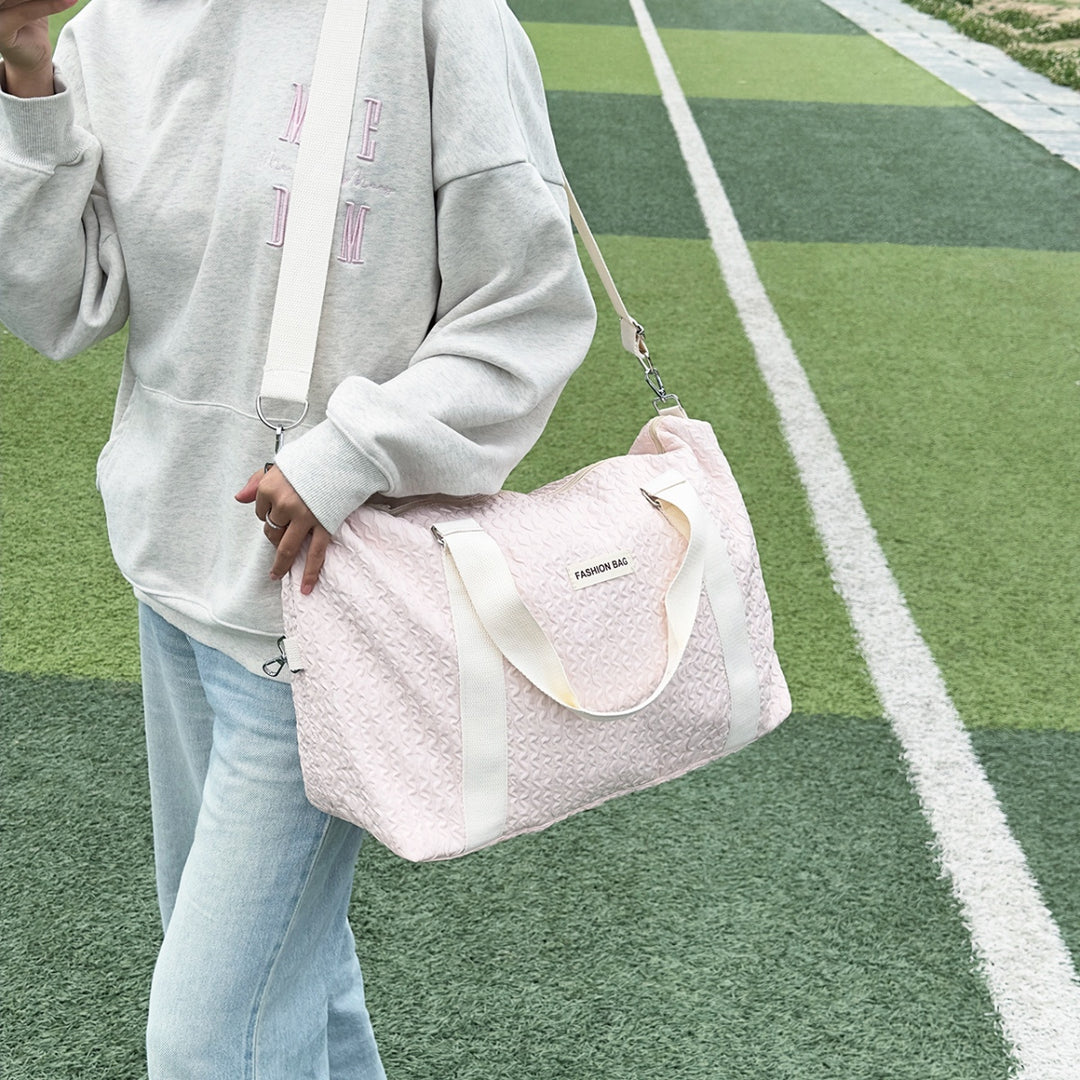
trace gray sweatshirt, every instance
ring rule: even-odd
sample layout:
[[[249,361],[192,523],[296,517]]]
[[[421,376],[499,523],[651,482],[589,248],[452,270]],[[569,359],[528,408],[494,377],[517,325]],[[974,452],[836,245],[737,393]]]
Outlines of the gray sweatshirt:
[[[129,323],[129,341],[110,440],[98,460],[98,479],[115,559],[141,599],[188,633],[258,671],[281,631],[280,587],[268,579],[274,553],[251,509],[232,499],[251,473],[273,456],[273,435],[255,415],[296,157],[323,8],[319,0],[95,0],[66,26],[56,50],[56,96],[24,100],[0,94],[0,321],[35,348],[58,360],[73,356]],[[494,492],[543,430],[557,395],[588,349],[596,317],[572,238],[539,72],[526,36],[501,0],[371,0],[307,419],[288,439],[276,462],[322,524],[333,533],[351,511],[373,495]]]

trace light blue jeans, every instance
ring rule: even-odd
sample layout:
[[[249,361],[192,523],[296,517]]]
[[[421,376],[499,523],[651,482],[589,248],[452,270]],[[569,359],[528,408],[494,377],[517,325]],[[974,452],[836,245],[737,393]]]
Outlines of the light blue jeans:
[[[165,932],[151,987],[147,1048],[150,1080],[382,1080],[384,1076],[364,1000],[363,983],[346,912],[363,831],[313,808],[304,797],[290,687],[254,675],[224,655],[193,640],[143,605],[139,621],[158,893]]]

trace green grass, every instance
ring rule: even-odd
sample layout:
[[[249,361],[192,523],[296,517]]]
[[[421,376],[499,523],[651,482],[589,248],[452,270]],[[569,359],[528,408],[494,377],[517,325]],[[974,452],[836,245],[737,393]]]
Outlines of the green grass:
[[[765,31],[859,35],[864,32],[823,4],[783,0],[649,0],[648,8],[657,26],[705,30]],[[510,0],[510,6],[522,21],[634,26],[635,20],[627,0]]]
[[[590,91],[600,93],[659,95],[659,87],[643,42],[635,27],[599,26],[546,22],[528,22],[525,26],[542,67],[547,91]]]
[[[4,984],[0,1071],[6,1080],[67,1080],[135,1080],[145,1074],[143,1026],[151,972],[161,933],[156,906],[151,835],[139,686],[128,683],[0,674],[5,736],[2,800],[6,886],[0,904],[4,950]]]
[[[862,31],[824,4],[816,2],[810,3],[788,0],[649,0],[649,9],[657,26],[692,29],[861,35]]]
[[[855,36],[793,33],[757,33],[668,29],[660,33],[687,97],[817,102],[874,105],[968,106],[970,101],[869,35]]]
[[[678,143],[660,98],[650,96],[554,91],[548,94],[548,106],[563,167],[595,234],[654,236],[685,239],[704,239],[708,235],[694,192],[681,158]]]
[[[54,46],[60,31],[66,23],[85,7],[90,0],[80,0],[73,7],[64,12],[50,17],[50,33]]]
[[[807,1080],[1007,1080],[1008,1063],[953,900],[927,854],[929,836],[887,726],[879,720],[798,715],[752,749],[681,780],[607,805],[536,836],[525,837],[452,863],[413,865],[370,843],[360,857],[352,912],[376,1030],[390,1077],[402,1080],[454,1077],[458,1080],[661,1080],[750,1079],[782,1075]],[[33,903],[4,899],[5,975],[3,1069],[6,1080],[137,1080],[142,1074],[142,1025],[158,933],[137,688],[109,682],[4,675],[7,756],[4,819],[19,837],[8,849],[7,875]]]
[[[745,235],[750,239],[808,242],[887,243],[919,245],[1007,247],[1064,251],[1080,251],[1080,173],[1019,133],[978,108],[940,108],[704,99],[690,102]]]
[[[947,888],[925,856],[928,837],[886,727],[864,719],[796,717],[751,751],[673,784],[615,802],[541,835],[441,866],[408,866],[373,847],[362,855],[355,916],[378,1035],[394,1074],[408,1080],[428,1077],[623,1080],[789,1077],[808,1080],[1004,1080],[1010,1071],[962,929],[954,920]]]
[[[3,456],[3,490],[0,496],[4,541],[0,555],[4,598],[0,610],[0,664],[7,671],[37,671],[122,679],[138,678],[134,598],[112,561],[100,499],[95,490],[95,460],[108,435],[126,336],[121,334],[63,365],[49,362],[0,327],[0,378],[5,389],[0,404],[0,452]]]
[[[1080,454],[1071,433],[1080,421],[1080,308],[1075,302],[1080,254],[900,246],[753,244],[759,270],[830,420],[890,563],[966,723],[970,726],[1080,731],[1073,661],[1080,651],[1080,547],[1075,543],[1080,515]]]
[[[975,731],[974,742],[978,755],[1007,813],[1009,824],[1024,850],[1048,906],[1052,909],[1075,963],[1080,962],[1080,894],[1075,886],[1080,877],[1080,847],[1077,843],[1076,785],[1080,770],[1080,739],[1073,732]]]
[[[636,23],[632,10],[626,0],[509,0],[509,6],[520,21],[529,22],[577,23],[585,25],[597,25],[634,27]]]

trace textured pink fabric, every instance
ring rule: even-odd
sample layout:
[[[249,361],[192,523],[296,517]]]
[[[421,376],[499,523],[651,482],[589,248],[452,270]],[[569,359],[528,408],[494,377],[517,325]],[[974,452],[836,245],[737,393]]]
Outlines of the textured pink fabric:
[[[285,588],[286,627],[307,666],[294,675],[300,749],[309,798],[317,807],[360,824],[399,855],[418,861],[463,855],[465,844],[457,657],[441,549],[430,531],[431,524],[461,517],[475,518],[499,543],[529,609],[556,646],[571,682],[589,709],[614,712],[643,700],[658,683],[667,662],[663,599],[686,543],[639,491],[651,478],[674,468],[692,483],[725,538],[746,605],[749,640],[761,688],[760,737],[790,714],[790,697],[775,654],[770,610],[749,519],[734,479],[709,425],[670,414],[650,420],[627,455],[601,462],[529,494],[506,492],[481,498],[416,500],[389,512],[366,505],[349,518],[329,549],[320,585],[306,598],[292,579]],[[703,595],[693,635],[675,677],[657,701],[627,718],[600,721],[581,716],[550,701],[505,662],[509,771],[506,836],[539,829],[614,796],[654,785],[724,756],[731,698],[708,598]],[[578,590],[572,589],[567,566],[621,552],[633,554],[636,572]]]

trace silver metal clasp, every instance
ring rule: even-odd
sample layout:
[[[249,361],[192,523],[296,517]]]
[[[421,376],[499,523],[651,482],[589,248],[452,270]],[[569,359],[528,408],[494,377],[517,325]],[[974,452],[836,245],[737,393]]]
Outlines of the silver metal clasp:
[[[277,639],[277,646],[279,651],[279,655],[269,660],[261,666],[265,674],[272,678],[277,678],[288,662],[288,660],[285,650],[285,645],[286,639],[284,635]]]
[[[681,408],[681,403],[677,395],[668,393],[660,373],[653,363],[645,339],[645,329],[635,320],[631,319],[635,335],[635,354],[644,371],[645,381],[654,395],[653,406],[658,414],[669,408]]]
[[[308,404],[305,400],[299,417],[295,419],[271,419],[265,412],[263,406],[264,397],[260,394],[256,400],[256,408],[257,414],[262,423],[273,431],[275,435],[275,445],[274,449],[275,455],[279,452],[283,445],[286,432],[300,425],[306,417],[308,410]]]

